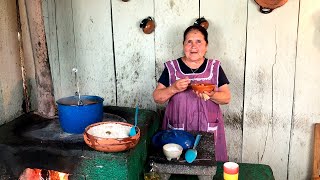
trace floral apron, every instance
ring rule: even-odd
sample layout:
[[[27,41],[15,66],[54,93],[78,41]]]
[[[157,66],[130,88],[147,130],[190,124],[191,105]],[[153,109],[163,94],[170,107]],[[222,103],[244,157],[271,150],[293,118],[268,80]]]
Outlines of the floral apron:
[[[214,134],[215,149],[215,153],[216,161],[228,161],[226,146],[225,133],[223,119],[221,110],[219,105],[210,100],[205,101],[197,96],[192,90],[193,89],[189,88],[183,92],[178,93],[171,97],[166,108],[165,113],[164,119],[162,125],[162,129],[176,129],[190,131],[201,131],[210,132]],[[220,63],[218,60],[208,60],[206,67],[204,71],[200,73],[185,74],[180,70],[179,64],[177,60],[172,60],[165,63],[166,66],[169,72],[169,82],[171,86],[176,80],[182,79],[187,77],[194,83],[207,83],[218,84],[218,75]]]

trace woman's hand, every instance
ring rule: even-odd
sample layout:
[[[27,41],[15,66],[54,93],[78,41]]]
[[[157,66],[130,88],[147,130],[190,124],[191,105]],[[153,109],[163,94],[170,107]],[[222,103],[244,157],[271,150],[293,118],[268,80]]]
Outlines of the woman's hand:
[[[176,93],[184,91],[187,89],[189,84],[190,84],[190,79],[188,78],[184,78],[186,79],[180,79],[175,82],[172,86],[173,87],[173,91],[177,92]]]
[[[204,93],[201,93],[195,92],[197,95],[199,97],[205,100],[205,101],[210,99],[212,101],[218,104],[228,104],[230,102],[231,98],[231,94],[229,88],[227,84],[226,84],[222,86],[217,90],[215,90],[210,92],[204,91]]]
[[[174,95],[187,89],[190,82],[190,79],[186,78],[185,79],[181,79],[176,81],[175,83],[168,87],[164,86],[163,84],[159,83],[153,93],[153,97],[155,102],[161,104],[165,103],[167,101]]]

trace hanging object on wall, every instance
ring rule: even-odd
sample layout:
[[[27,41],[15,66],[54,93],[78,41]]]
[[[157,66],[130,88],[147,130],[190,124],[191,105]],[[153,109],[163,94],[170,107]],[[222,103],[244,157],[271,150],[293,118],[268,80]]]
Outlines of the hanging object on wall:
[[[124,2],[128,2],[130,0],[121,0]]]
[[[208,21],[203,17],[199,18],[194,22],[194,25],[199,25],[205,28],[206,29],[208,29],[209,25]]]
[[[289,0],[255,0],[255,1],[260,7],[260,12],[264,14],[266,14],[271,13],[274,9],[278,8],[286,3]]]
[[[144,19],[140,22],[140,28],[142,28],[142,29],[145,34],[149,34],[153,32],[155,28],[155,23],[153,19],[150,16]]]

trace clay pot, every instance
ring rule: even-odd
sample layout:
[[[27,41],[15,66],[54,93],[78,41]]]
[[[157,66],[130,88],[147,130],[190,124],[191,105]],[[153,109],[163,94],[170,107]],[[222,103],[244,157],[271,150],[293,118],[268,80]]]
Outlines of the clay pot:
[[[200,83],[196,83],[198,84],[191,84],[192,89],[197,92],[202,93],[205,91],[208,92],[210,92],[214,90],[215,86],[214,84]]]
[[[194,23],[194,25],[199,25],[205,28],[206,29],[208,29],[209,24],[207,20],[203,17],[202,18],[198,18]]]
[[[266,14],[270,13],[275,9],[285,4],[288,0],[255,0],[255,1],[260,7],[260,12]]]
[[[84,134],[83,133],[85,143],[90,147],[96,150],[106,152],[118,152],[127,150],[132,148],[136,146],[139,141],[140,137],[140,129],[136,126],[137,132],[138,133],[134,136],[125,138],[103,138],[91,135],[88,132],[89,129],[95,126],[98,126],[102,124],[111,124],[109,123],[116,124],[120,124],[125,126],[129,126],[130,128],[134,125],[128,123],[120,122],[109,122],[105,121],[107,122],[101,122],[90,125],[86,128]]]
[[[153,32],[155,28],[155,23],[153,19],[150,16],[146,18],[141,21],[140,26],[145,34],[149,34]]]

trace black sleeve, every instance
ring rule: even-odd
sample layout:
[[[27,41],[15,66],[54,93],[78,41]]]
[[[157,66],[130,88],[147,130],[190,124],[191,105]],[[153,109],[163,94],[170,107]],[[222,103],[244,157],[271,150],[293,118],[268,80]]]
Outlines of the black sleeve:
[[[167,87],[169,87],[169,73],[167,68],[165,65],[165,68],[162,73],[158,81],[158,83],[160,83]]]
[[[226,76],[221,66],[219,68],[219,74],[218,83],[218,87],[221,87],[222,85],[229,84],[229,81]]]

